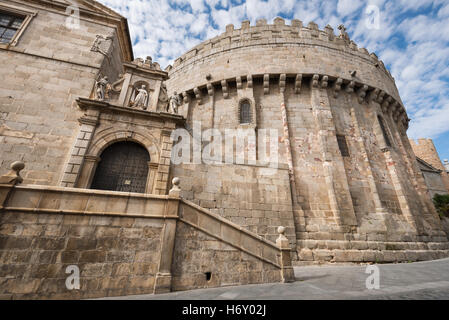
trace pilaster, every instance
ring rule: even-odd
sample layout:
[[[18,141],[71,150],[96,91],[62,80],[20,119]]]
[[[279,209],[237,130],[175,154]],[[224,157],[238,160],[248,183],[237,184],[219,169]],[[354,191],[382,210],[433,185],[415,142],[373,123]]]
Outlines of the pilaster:
[[[326,76],[321,79],[321,84],[319,81],[319,75],[314,75],[312,79],[311,88],[311,101],[312,111],[315,122],[316,133],[318,137],[322,157],[323,171],[328,192],[330,207],[339,226],[357,226],[357,221],[352,202],[342,157],[337,155],[338,145],[336,137],[336,129],[334,124],[327,90],[328,80]],[[347,232],[347,227],[341,230]],[[332,149],[335,151],[333,155]]]
[[[79,120],[80,126],[78,134],[72,147],[70,155],[61,179],[60,185],[64,187],[75,187],[78,183],[78,179],[84,162],[84,158],[94,135],[95,129],[98,124],[100,111],[95,109],[88,109],[85,114]],[[85,184],[86,180],[81,183]]]

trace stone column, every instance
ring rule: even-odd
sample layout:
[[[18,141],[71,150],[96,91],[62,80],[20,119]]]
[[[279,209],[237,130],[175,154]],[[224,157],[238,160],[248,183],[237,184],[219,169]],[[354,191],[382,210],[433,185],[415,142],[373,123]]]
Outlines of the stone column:
[[[60,185],[64,187],[75,187],[84,162],[84,157],[88,149],[98,123],[100,112],[99,110],[92,109],[88,109],[85,115],[79,119],[80,129],[71,151],[70,157],[64,170]]]
[[[89,188],[93,178],[95,171],[96,168],[100,160],[101,160],[100,157],[88,155],[85,155],[84,158],[83,166],[83,170],[80,170],[79,176],[78,180],[76,184],[76,187],[81,188]]]
[[[178,210],[180,197],[179,178],[173,178],[173,187],[169,193],[170,198],[166,207],[164,215],[165,216],[170,218],[165,219],[165,223],[161,235],[161,252],[158,269],[155,280],[154,289],[154,294],[167,293],[171,291],[171,284],[172,276],[171,271],[175,244],[176,232],[177,217],[179,217]]]
[[[293,204],[297,203],[297,196],[295,180],[294,173],[294,168],[293,164],[291,147],[289,127],[285,99],[285,95],[286,75],[281,73],[280,80],[280,88],[281,106],[280,104],[282,118],[284,142],[286,150],[287,155],[287,159],[289,171],[289,175],[291,187],[291,195]]]
[[[423,228],[422,224],[415,220],[408,203],[408,200],[404,191],[401,181],[399,177],[398,170],[396,167],[396,162],[393,160],[391,152],[389,148],[386,148],[382,150],[385,156],[386,165],[389,172],[394,189],[396,193],[400,208],[404,216],[407,221],[412,227],[415,230],[419,233],[422,233],[422,228]]]
[[[294,214],[298,214],[299,216],[304,217],[304,213],[298,202],[298,195],[296,185],[295,175],[293,161],[292,156],[290,134],[289,124],[287,112],[285,95],[286,83],[286,74],[281,74],[279,83],[281,103],[280,107],[281,111],[283,128],[283,134],[284,142],[286,150],[290,185],[290,189],[292,205],[293,212],[292,215],[293,220],[295,223],[298,219],[295,218]],[[293,244],[293,249],[295,253],[297,248],[296,240]]]
[[[151,101],[149,102],[150,104],[148,109],[151,111],[158,111],[157,108],[159,99],[160,89],[162,82],[161,80],[157,80],[156,82],[155,89],[151,97]]]
[[[366,176],[368,184],[369,185],[376,212],[382,213],[386,213],[387,211],[382,205],[379,195],[377,186],[376,185],[370,161],[367,150],[365,144],[365,140],[362,135],[356,113],[355,108],[351,108],[350,113],[352,122],[355,130],[356,139],[358,143],[359,147],[359,151],[362,155],[364,159],[364,163],[367,175]]]
[[[154,187],[154,182],[158,167],[158,163],[148,162],[148,173],[147,178],[146,193],[150,193],[149,194],[153,193]]]
[[[327,91],[328,81],[327,76],[323,76],[319,82],[319,75],[315,74],[312,79],[311,88],[311,104],[320,147],[322,155],[323,170],[329,198],[330,207],[339,226],[356,226],[357,222],[350,193],[342,157],[332,155],[332,149],[337,153],[338,145],[336,135],[336,130],[332,115],[330,103]],[[348,228],[343,228],[342,232],[349,232]]]
[[[129,106],[126,104],[125,106],[125,101],[128,91],[130,84],[131,78],[131,74],[128,73],[124,75],[125,79],[123,83],[119,98],[117,103],[121,106],[125,107]]]
[[[172,145],[173,143],[170,138],[171,132],[175,129],[176,125],[175,123],[168,123],[167,121],[164,128],[161,132],[161,151],[158,168],[156,176],[155,190],[155,194],[164,195],[166,194],[168,186],[169,173],[170,169],[171,157]]]

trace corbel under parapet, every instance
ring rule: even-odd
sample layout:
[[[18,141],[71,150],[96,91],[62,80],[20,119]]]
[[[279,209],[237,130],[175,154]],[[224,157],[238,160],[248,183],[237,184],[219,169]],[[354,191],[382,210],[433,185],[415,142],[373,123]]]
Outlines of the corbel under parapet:
[[[357,93],[358,101],[361,105],[365,99],[367,90],[368,90],[368,86],[367,85],[363,85],[362,87],[357,90]]]
[[[295,93],[298,94],[300,93],[302,84],[302,74],[298,74],[296,75],[295,84]]]
[[[264,74],[263,78],[263,82],[264,94],[269,94],[269,74]]]
[[[239,77],[236,77],[236,83],[237,89],[240,89],[238,90],[242,89],[242,80],[241,76],[237,76]]]
[[[335,82],[333,86],[333,94],[334,98],[338,98],[339,92],[341,91],[341,87],[343,83],[343,79],[342,78],[338,78]]]
[[[208,95],[211,96],[215,95],[214,94],[214,88],[212,84],[210,83],[208,83],[207,86]]]
[[[386,93],[382,90],[381,90],[378,96],[377,101],[379,104],[383,104],[382,103],[384,99],[384,97]]]
[[[321,88],[327,88],[328,86],[328,76],[323,76],[321,80]]]
[[[224,99],[228,99],[229,98],[229,94],[227,82],[226,80],[222,80],[221,83],[222,88],[223,96]]]
[[[253,80],[252,75],[248,75],[247,78],[247,87],[249,88],[253,88]]]
[[[201,93],[201,92],[198,87],[196,87],[193,89],[196,99],[198,100],[198,104],[202,104]]]
[[[286,74],[282,74],[281,73],[279,82],[280,90],[281,92],[285,92],[286,82]]]
[[[354,81],[350,81],[347,85],[345,90],[347,94],[348,93],[353,93],[354,91],[355,82]]]
[[[318,88],[319,84],[319,76],[318,74],[314,74],[312,78],[312,87],[314,88]]]

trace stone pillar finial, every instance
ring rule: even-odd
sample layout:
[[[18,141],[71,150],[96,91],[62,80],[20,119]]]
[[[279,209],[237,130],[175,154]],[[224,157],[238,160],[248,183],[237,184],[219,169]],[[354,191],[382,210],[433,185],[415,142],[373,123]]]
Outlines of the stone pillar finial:
[[[178,177],[174,177],[172,180],[172,185],[173,185],[170,191],[169,190],[169,195],[175,197],[180,197],[180,195],[181,189],[179,185],[180,185],[180,178]]]
[[[276,243],[280,250],[280,257],[279,261],[281,269],[281,276],[282,282],[293,282],[295,278],[294,277],[294,271],[292,266],[291,257],[290,253],[291,249],[289,246],[289,242],[287,238],[284,234],[285,234],[286,228],[280,225],[277,230],[279,234],[278,240],[277,238]]]
[[[23,178],[20,175],[20,171],[24,169],[25,168],[25,164],[21,161],[16,161],[12,163],[10,167],[11,169],[8,173],[0,177],[0,184],[7,184],[14,185],[19,184],[23,182]]]
[[[277,240],[276,241],[277,246],[281,249],[284,249],[289,248],[289,242],[286,236],[285,235],[286,228],[282,226],[279,226],[277,230],[279,234],[279,236]]]

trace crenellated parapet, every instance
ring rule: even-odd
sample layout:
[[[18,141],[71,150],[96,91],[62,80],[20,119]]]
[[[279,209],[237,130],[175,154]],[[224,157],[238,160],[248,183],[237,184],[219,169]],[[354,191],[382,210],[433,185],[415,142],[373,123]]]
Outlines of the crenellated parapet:
[[[211,39],[205,41],[191,49],[175,60],[173,66],[168,66],[165,71],[173,72],[187,65],[205,57],[227,51],[242,47],[265,45],[274,45],[282,43],[287,44],[322,45],[354,55],[369,61],[393,79],[390,73],[385,67],[384,63],[373,53],[369,53],[366,48],[359,48],[355,42],[350,39],[344,26],[339,26],[340,34],[335,36],[334,30],[329,24],[321,31],[316,23],[310,22],[306,27],[299,19],[293,19],[290,25],[286,24],[284,19],[278,17],[274,20],[274,24],[269,25],[265,19],[258,19],[255,26],[251,26],[249,21],[243,21],[240,29],[236,29],[233,24],[227,25],[225,32]]]
[[[355,95],[360,103],[375,101],[381,105],[384,112],[388,112],[397,123],[401,123],[408,129],[408,118],[393,78],[383,63],[375,53],[370,53],[364,48],[359,48],[355,42],[351,40],[344,26],[340,24],[337,35],[329,24],[321,31],[316,23],[311,22],[306,26],[299,20],[293,19],[288,26],[282,18],[276,18],[271,25],[264,19],[257,20],[256,25],[251,26],[249,21],[243,21],[240,29],[236,29],[233,25],[228,25],[224,33],[200,44],[190,50],[177,59],[172,66],[167,67],[169,78],[166,82],[168,95],[181,91],[184,99],[197,99],[201,105],[204,95],[212,95],[214,91],[221,90],[225,99],[229,97],[229,85],[234,82],[238,90],[243,80],[247,81],[250,89],[254,81],[261,81],[264,95],[271,94],[270,83],[284,73],[288,83],[294,83],[295,94],[300,94],[302,85],[310,78],[313,86],[330,89],[332,96],[336,97],[342,93]]]

